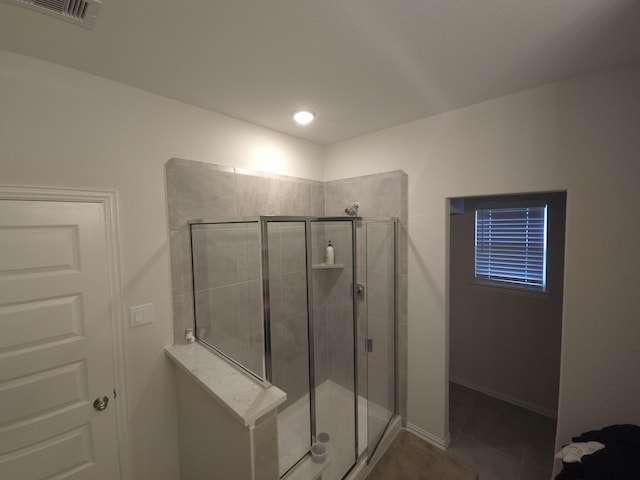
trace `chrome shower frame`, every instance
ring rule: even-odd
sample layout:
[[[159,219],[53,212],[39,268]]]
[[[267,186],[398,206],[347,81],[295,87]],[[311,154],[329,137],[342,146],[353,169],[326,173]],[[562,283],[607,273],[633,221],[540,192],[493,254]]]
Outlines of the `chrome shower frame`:
[[[268,223],[304,223],[305,235],[307,314],[308,321],[309,391],[311,430],[311,444],[315,442],[317,437],[316,414],[316,391],[314,333],[313,283],[312,246],[311,225],[315,222],[351,222],[352,264],[352,275],[351,282],[354,287],[352,293],[353,329],[354,346],[353,351],[353,368],[355,436],[355,447],[353,468],[364,455],[371,457],[378,445],[370,452],[365,449],[359,456],[358,381],[358,338],[359,333],[357,313],[358,309],[358,298],[355,290],[358,268],[357,241],[357,228],[359,222],[376,221],[391,221],[394,226],[394,298],[395,302],[394,319],[394,340],[396,353],[394,357],[394,415],[398,414],[397,388],[398,384],[397,371],[397,354],[398,280],[398,217],[366,218],[354,216],[321,217],[311,216],[253,216],[211,220],[197,219],[189,221],[189,238],[193,273],[194,266],[192,225],[257,223],[258,227],[261,260],[260,265],[260,276],[262,287],[263,327],[264,350],[263,361],[263,375],[252,371],[228,355],[198,337],[196,328],[196,340],[248,373],[266,387],[272,386],[273,370],[271,343],[271,304],[269,280],[268,241]],[[347,210],[353,209],[353,215],[357,215],[358,202]],[[193,305],[195,318],[195,288],[193,288]],[[196,281],[192,273],[192,283]]]

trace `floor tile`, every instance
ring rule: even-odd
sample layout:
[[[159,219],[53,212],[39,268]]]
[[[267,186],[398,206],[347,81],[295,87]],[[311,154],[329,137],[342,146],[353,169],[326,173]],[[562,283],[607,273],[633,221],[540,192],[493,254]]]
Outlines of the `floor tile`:
[[[481,480],[500,480],[506,478],[513,480],[550,480],[552,475],[556,428],[556,420],[467,388],[457,384],[450,383],[450,430],[452,441],[448,451],[460,460],[468,463],[478,470]]]
[[[474,408],[485,414],[497,416],[502,419],[518,425],[523,429],[531,426],[536,423],[537,418],[542,416],[535,413],[515,405],[484,394],[479,393],[474,403]]]
[[[546,417],[540,416],[537,423],[530,428],[527,432],[523,455],[523,462],[549,470],[552,468],[554,460],[554,452],[556,432],[556,420]]]
[[[478,472],[480,480],[513,480],[519,477],[520,463],[507,455],[491,447],[484,443],[462,434],[461,434],[452,442],[449,452],[456,459],[471,466]]]
[[[455,400],[460,403],[465,404],[473,404],[475,399],[478,395],[478,392],[468,388],[456,383],[450,382],[449,392],[449,396],[450,400]]]
[[[473,404],[455,399],[450,399],[450,422],[449,427],[451,434],[459,432],[463,429],[464,425],[472,411]]]
[[[521,468],[520,473],[519,480],[550,480],[552,475],[552,469],[543,469],[529,465],[525,464],[521,464]]]
[[[522,430],[519,423],[511,419],[504,419],[493,412],[485,412],[474,408],[466,422],[461,432],[463,434],[483,442],[496,449],[508,455],[520,463],[522,458],[525,440]]]

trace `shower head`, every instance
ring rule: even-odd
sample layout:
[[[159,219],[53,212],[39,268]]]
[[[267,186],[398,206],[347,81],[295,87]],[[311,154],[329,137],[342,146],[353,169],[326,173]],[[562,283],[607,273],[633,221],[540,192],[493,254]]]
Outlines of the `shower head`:
[[[352,206],[345,208],[345,213],[346,213],[351,216],[357,216],[359,206],[360,206],[359,202],[354,202],[352,205]]]

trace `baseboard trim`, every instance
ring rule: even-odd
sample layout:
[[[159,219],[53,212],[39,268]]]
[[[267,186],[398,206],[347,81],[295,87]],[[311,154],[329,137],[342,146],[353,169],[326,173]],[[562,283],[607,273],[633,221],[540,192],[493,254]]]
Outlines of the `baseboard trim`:
[[[472,383],[458,377],[450,376],[449,381],[498,399],[542,415],[555,419],[557,419],[557,412],[537,406],[528,402],[501,393]]]
[[[412,422],[407,422],[406,430],[426,441],[432,445],[442,450],[446,450],[451,440],[449,435],[444,439],[443,439],[432,434],[411,423]]]

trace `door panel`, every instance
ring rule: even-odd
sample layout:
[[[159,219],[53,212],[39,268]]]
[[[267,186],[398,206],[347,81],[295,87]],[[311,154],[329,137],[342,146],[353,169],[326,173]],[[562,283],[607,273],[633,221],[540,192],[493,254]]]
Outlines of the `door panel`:
[[[3,226],[3,232],[0,238],[0,275],[6,276],[13,275],[37,274],[47,272],[55,273],[67,270],[73,270],[78,271],[79,263],[78,238],[78,229],[73,226],[61,226],[39,227],[31,225],[23,226]]]
[[[367,335],[369,348],[367,355],[367,427],[369,459],[371,459],[395,411],[395,278],[396,267],[395,244],[395,223],[391,221],[365,221],[366,248],[367,318]]]
[[[85,401],[88,397],[86,382],[86,373],[85,362],[82,361],[43,371],[30,375],[4,382],[0,391],[0,403],[3,407],[0,411],[0,424],[21,419],[27,417],[32,417],[63,405],[70,405]],[[47,392],[47,395],[42,395],[42,392]]]
[[[101,203],[1,200],[0,205],[0,405],[0,478],[10,480],[40,479],[44,478],[109,480],[120,478],[117,445],[115,409],[113,403],[114,380],[110,290],[105,227]],[[93,399],[105,396],[112,402],[103,412],[93,409]]]
[[[51,472],[64,472],[64,476],[55,478],[87,478],[86,470],[91,469],[94,458],[92,453],[91,438],[91,429],[86,425],[81,427],[27,447],[15,452],[6,464],[10,471],[21,472],[19,479],[24,480],[39,480],[45,478],[50,478]]]
[[[5,324],[3,331],[5,335],[0,340],[0,349],[5,348],[23,346],[30,344],[50,342],[55,339],[61,339],[82,335],[80,322],[82,305],[80,294],[10,305],[0,307],[0,321]]]

